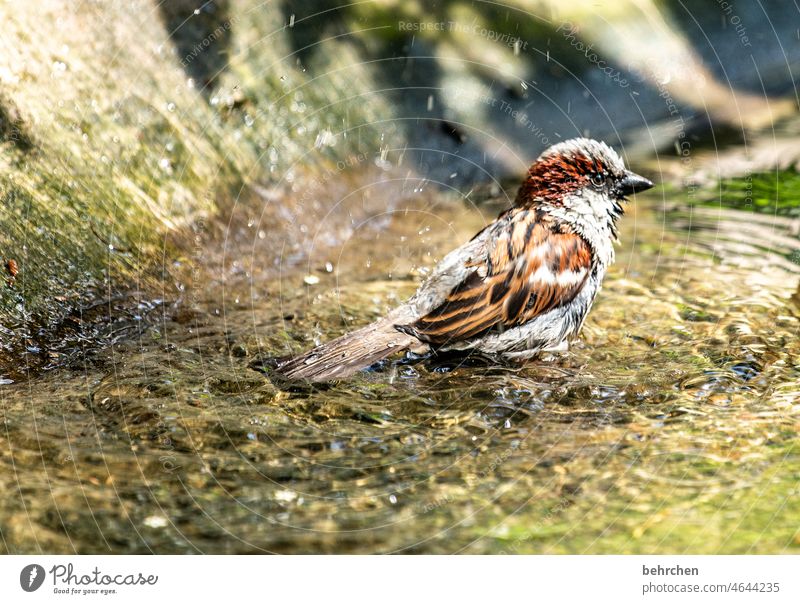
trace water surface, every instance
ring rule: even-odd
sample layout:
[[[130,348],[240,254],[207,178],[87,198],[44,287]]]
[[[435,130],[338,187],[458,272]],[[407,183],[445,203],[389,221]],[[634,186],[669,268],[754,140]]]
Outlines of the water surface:
[[[178,303],[144,300],[141,315],[127,318],[125,335],[105,349],[89,348],[59,369],[0,387],[0,550],[12,553],[468,552],[473,553],[775,553],[800,551],[799,507],[800,344],[798,340],[796,225],[787,219],[706,208],[663,211],[661,194],[641,196],[623,220],[618,257],[579,340],[566,355],[549,355],[524,366],[392,365],[325,388],[281,390],[250,366],[258,358],[301,350],[370,321],[409,295],[439,257],[474,234],[495,213],[424,185],[386,182],[344,197],[329,215],[255,213],[245,221],[208,226],[194,253],[181,260],[186,280],[162,297]],[[380,201],[388,186],[393,192],[391,205]]]

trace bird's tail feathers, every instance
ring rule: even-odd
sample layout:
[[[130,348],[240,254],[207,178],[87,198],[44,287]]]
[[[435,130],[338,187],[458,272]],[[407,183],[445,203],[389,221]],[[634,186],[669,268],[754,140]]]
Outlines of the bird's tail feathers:
[[[402,307],[386,317],[367,326],[342,336],[300,355],[279,362],[276,369],[279,374],[288,379],[297,380],[324,381],[348,377],[369,366],[419,343],[413,336],[398,331],[394,325],[407,319],[408,310]]]

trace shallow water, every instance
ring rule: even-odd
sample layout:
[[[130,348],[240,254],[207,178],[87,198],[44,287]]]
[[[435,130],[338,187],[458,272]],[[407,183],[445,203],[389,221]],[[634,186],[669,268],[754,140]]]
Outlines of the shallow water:
[[[290,224],[305,236],[296,244],[281,240],[267,214],[216,227],[213,252],[202,248],[182,261],[186,279],[179,304],[158,306],[126,323],[127,335],[106,349],[88,349],[65,366],[30,380],[0,386],[4,428],[0,432],[0,549],[9,552],[156,553],[310,552],[627,553],[775,553],[800,551],[800,452],[796,441],[800,417],[800,349],[796,293],[800,272],[796,224],[788,220],[713,209],[663,210],[661,195],[641,196],[623,220],[618,259],[579,340],[567,354],[548,356],[523,367],[391,365],[326,388],[281,390],[249,366],[261,357],[298,351],[369,321],[408,295],[437,258],[478,230],[497,208],[481,210],[448,195],[410,189],[379,210],[384,185],[356,201],[360,215],[344,202],[328,215]]]

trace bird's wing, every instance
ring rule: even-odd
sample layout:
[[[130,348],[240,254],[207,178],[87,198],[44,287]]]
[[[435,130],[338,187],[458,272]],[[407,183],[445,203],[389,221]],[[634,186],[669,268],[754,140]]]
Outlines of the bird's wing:
[[[500,217],[487,234],[483,257],[466,263],[464,277],[437,306],[411,324],[396,326],[402,331],[436,346],[476,337],[497,326],[507,328],[523,324],[552,309],[571,301],[582,288],[591,271],[591,251],[585,240],[573,232],[542,220],[541,215],[534,210],[515,209]]]

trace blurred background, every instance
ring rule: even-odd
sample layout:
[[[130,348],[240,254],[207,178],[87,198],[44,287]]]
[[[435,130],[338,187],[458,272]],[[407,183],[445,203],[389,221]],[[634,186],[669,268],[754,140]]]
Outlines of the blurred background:
[[[797,550],[797,448],[800,388],[797,309],[800,262],[800,125],[796,77],[800,74],[800,21],[796,2],[708,0],[535,1],[143,0],[105,3],[44,1],[0,4],[0,400],[6,429],[0,437],[0,552],[110,552],[595,552],[778,553]],[[395,367],[322,392],[283,392],[264,379],[262,358],[301,350],[376,317],[410,294],[440,256],[467,239],[513,199],[521,177],[542,149],[575,135],[603,139],[660,186],[628,207],[617,264],[574,352],[529,368]]]
[[[795,79],[800,57],[795,5],[780,2],[738,3],[710,1],[689,7],[680,2],[633,0],[617,3],[575,2],[568,9],[555,2],[516,1],[500,4],[477,2],[247,2],[174,0],[118,6],[42,2],[35,7],[6,7],[0,73],[0,133],[2,137],[0,253],[23,268],[14,278],[21,284],[0,299],[4,349],[19,331],[31,335],[30,321],[47,327],[109,286],[110,270],[124,280],[157,255],[164,234],[189,225],[197,217],[211,215],[255,186],[267,187],[365,153],[368,166],[412,172],[439,187],[457,190],[516,179],[544,147],[579,134],[602,139],[623,151],[629,160],[683,157],[682,180],[702,171],[740,173],[752,154],[763,169],[797,163],[797,145],[770,151],[757,146],[754,136],[796,123],[797,99]],[[714,166],[700,161],[701,151],[736,144],[751,151]],[[134,253],[131,268],[114,250]]]
[[[565,138],[583,134],[608,141],[631,159],[683,156],[686,178],[701,170],[743,173],[742,156],[712,167],[693,160],[700,150],[735,144],[752,149],[754,132],[773,132],[776,124],[794,123],[797,106],[795,79],[800,57],[795,5],[778,2],[751,3],[707,2],[689,8],[680,2],[637,0],[614,3],[577,2],[564,9],[559,3],[523,1],[500,4],[477,2],[245,2],[178,0],[117,6],[41,2],[35,8],[6,7],[0,74],[0,132],[3,142],[0,253],[24,269],[14,276],[21,285],[5,292],[0,303],[5,350],[20,331],[31,337],[30,321],[47,326],[107,288],[115,270],[126,283],[131,271],[153,260],[163,236],[215,212],[255,184],[263,187],[363,153],[369,166],[408,170],[440,187],[461,190],[518,177],[543,148]],[[759,168],[797,163],[796,146],[776,152],[758,149]],[[112,250],[135,250],[132,268]]]

